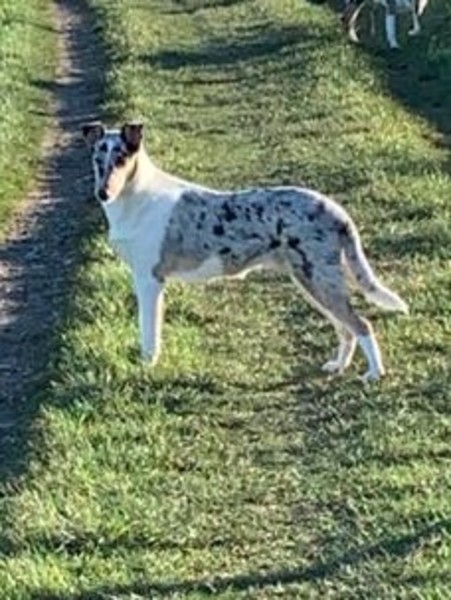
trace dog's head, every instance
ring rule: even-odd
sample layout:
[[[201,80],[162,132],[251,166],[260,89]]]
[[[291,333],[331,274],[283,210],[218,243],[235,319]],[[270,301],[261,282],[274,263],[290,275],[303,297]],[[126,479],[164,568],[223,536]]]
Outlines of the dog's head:
[[[119,196],[125,186],[132,178],[136,170],[137,161],[143,138],[143,123],[132,122],[124,124],[120,130],[107,130],[100,121],[83,125],[82,132],[85,139],[92,152],[92,158],[95,177],[95,195],[101,202],[113,201]]]

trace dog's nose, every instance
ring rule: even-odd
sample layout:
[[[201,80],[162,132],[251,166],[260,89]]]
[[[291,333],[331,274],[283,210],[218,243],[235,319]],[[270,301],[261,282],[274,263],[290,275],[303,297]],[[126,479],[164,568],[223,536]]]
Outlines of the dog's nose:
[[[100,200],[104,201],[108,200],[108,195],[105,189],[100,189],[97,194]]]

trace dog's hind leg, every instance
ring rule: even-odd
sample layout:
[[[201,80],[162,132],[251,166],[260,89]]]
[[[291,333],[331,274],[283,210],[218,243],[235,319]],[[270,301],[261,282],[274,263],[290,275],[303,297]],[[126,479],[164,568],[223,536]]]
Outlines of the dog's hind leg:
[[[333,358],[329,360],[322,366],[322,370],[331,373],[342,373],[351,363],[356,347],[356,337],[347,329],[334,316],[323,304],[316,300],[314,295],[309,290],[309,284],[305,281],[305,277],[301,275],[296,270],[292,272],[292,279],[307,301],[330,321],[333,325],[337,334],[339,344],[336,353]]]
[[[331,318],[336,330],[339,341],[337,352],[335,357],[325,363],[322,367],[323,370],[330,373],[342,373],[351,363],[356,347],[356,337],[348,330],[339,323]]]
[[[377,380],[384,374],[384,370],[379,347],[371,326],[369,322],[358,315],[350,304],[344,276],[339,265],[333,267],[322,265],[307,277],[304,269],[291,262],[292,276],[295,282],[299,284],[304,294],[311,304],[329,319],[334,325],[339,336],[339,346],[337,356],[322,367],[328,371],[343,371],[351,362],[357,341],[358,342],[367,360],[368,370],[363,377],[363,381]]]

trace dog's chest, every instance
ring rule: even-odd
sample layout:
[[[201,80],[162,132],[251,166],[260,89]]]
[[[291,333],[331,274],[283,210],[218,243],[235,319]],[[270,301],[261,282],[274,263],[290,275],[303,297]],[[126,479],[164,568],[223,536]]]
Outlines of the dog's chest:
[[[148,272],[158,261],[162,245],[174,206],[173,202],[166,199],[151,201],[142,201],[138,198],[130,201],[119,202],[104,208],[110,225],[109,238],[111,244],[127,264],[135,271],[143,271]]]

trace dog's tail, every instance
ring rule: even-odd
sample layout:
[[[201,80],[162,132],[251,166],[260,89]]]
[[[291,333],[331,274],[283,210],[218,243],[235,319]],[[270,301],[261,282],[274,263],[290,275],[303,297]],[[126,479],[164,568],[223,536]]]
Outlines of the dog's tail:
[[[346,261],[357,285],[364,295],[367,300],[387,310],[397,311],[408,314],[408,306],[398,295],[390,290],[381,283],[373,271],[366,257],[360,241],[360,237],[356,228],[352,222],[349,222],[346,227],[342,239],[343,248]]]

